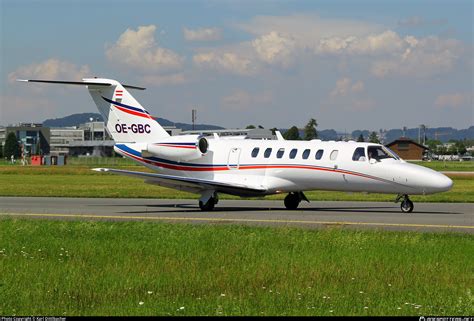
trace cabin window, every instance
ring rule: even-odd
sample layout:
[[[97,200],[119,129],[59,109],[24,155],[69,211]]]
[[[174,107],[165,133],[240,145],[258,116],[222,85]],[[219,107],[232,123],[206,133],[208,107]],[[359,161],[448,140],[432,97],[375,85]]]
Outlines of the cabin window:
[[[324,151],[321,149],[317,151],[315,157],[316,160],[320,160],[322,158]]]
[[[336,160],[338,155],[338,150],[333,150],[330,155],[330,160]]]
[[[253,149],[251,155],[253,158],[257,157],[259,152],[259,148],[257,147]]]
[[[264,153],[264,157],[267,158],[269,158],[271,154],[272,150],[272,148],[267,148]]]
[[[306,149],[302,154],[302,158],[304,159],[308,159],[308,158],[310,154],[310,149]]]
[[[294,159],[296,157],[297,153],[297,149],[293,149],[291,150],[289,155],[290,159]]]
[[[282,158],[284,154],[285,149],[284,148],[280,148],[277,152],[277,158]]]
[[[355,149],[352,159],[354,161],[366,161],[365,149],[363,147],[359,147]]]

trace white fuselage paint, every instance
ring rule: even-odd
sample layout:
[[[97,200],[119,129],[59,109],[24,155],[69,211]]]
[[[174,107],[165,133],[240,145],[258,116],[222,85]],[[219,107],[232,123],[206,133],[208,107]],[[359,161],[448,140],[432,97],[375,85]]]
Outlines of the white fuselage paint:
[[[446,191],[452,187],[452,181],[444,175],[430,169],[405,162],[388,151],[389,157],[378,161],[369,158],[369,150],[378,149],[387,151],[382,145],[367,143],[345,142],[299,141],[242,139],[238,137],[219,138],[218,136],[207,138],[208,148],[199,148],[199,137],[195,135],[170,136],[130,93],[128,89],[144,89],[136,86],[122,85],[116,80],[100,78],[87,78],[82,81],[22,80],[26,82],[68,84],[87,86],[91,96],[105,120],[107,129],[117,143],[114,149],[120,154],[130,158],[158,172],[160,176],[150,177],[146,176],[146,182],[201,193],[203,202],[207,202],[210,196],[218,189],[227,193],[246,196],[318,190],[351,191],[358,192],[392,193],[404,195],[429,194]],[[143,173],[115,170],[114,172],[129,175],[143,177]],[[364,158],[353,157],[357,148],[363,150]],[[282,148],[286,151],[281,158],[277,157],[277,151]],[[317,150],[325,151],[320,159],[315,159]],[[261,149],[255,158],[251,153],[257,147]],[[290,157],[290,152],[293,148],[297,150],[295,157]],[[334,151],[338,151],[337,157],[329,157]],[[308,158],[303,157],[305,150],[309,150]],[[265,151],[270,148],[272,152],[265,156]]]
[[[323,141],[318,140],[308,141],[267,140],[212,138],[208,138],[209,146],[207,153],[193,160],[182,161],[178,159],[154,157],[142,157],[141,150],[147,148],[142,144],[117,144],[115,150],[119,153],[136,161],[161,174],[206,179],[216,181],[262,187],[267,189],[267,194],[283,193],[310,190],[323,190],[404,194],[430,194],[449,190],[453,182],[443,174],[424,167],[408,163],[400,159],[388,158],[373,163],[366,158],[358,161],[352,160],[355,149],[362,146],[367,156],[367,146],[382,146],[377,144],[367,143]],[[323,155],[320,160],[315,159],[317,150],[324,150]],[[252,157],[251,153],[256,146],[260,149],[257,157]],[[281,158],[277,158],[277,150],[284,148],[284,153]],[[295,158],[290,158],[291,149],[298,149]],[[303,159],[303,151],[310,149],[308,159]],[[264,157],[265,149],[272,148],[269,157]],[[338,151],[336,159],[329,158],[334,150]]]

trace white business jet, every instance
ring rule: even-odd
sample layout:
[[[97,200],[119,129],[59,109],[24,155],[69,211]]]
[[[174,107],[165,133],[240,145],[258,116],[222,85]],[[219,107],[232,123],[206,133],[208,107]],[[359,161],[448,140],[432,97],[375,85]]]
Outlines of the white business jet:
[[[124,85],[114,80],[99,78],[89,78],[79,82],[40,80],[19,80],[28,82],[79,85],[86,86],[105,121],[107,129],[116,143],[114,149],[118,153],[152,169],[155,173],[99,168],[93,170],[141,178],[148,183],[200,194],[199,207],[204,211],[211,211],[218,202],[218,193],[252,197],[283,193],[288,193],[284,200],[285,207],[290,210],[296,209],[302,200],[308,201],[303,191],[322,190],[397,194],[396,202],[401,201],[401,212],[411,213],[414,206],[408,195],[439,193],[450,190],[453,184],[452,180],[439,172],[403,161],[391,150],[380,144],[313,140],[309,141],[285,141],[278,131],[276,140],[237,139],[215,136],[205,137],[199,134],[170,136],[150,114],[129,94],[129,89],[143,90],[144,88]]]

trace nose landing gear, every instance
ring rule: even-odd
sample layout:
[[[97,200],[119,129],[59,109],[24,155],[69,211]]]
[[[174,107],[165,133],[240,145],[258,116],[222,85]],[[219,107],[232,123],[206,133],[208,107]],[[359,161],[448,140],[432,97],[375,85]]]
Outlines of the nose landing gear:
[[[409,199],[408,195],[404,194],[405,195],[398,195],[397,200],[396,198],[396,203],[402,199],[400,208],[403,213],[410,213],[413,211],[414,207],[414,206],[413,202]]]

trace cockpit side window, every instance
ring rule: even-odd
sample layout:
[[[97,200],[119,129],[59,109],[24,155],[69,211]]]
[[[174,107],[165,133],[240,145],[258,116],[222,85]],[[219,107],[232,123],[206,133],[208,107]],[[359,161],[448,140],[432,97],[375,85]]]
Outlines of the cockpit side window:
[[[369,160],[372,159],[379,161],[383,159],[397,159],[396,157],[382,146],[369,146],[368,148],[368,152]]]
[[[359,147],[355,149],[352,159],[354,161],[366,161],[365,149],[363,147]]]

